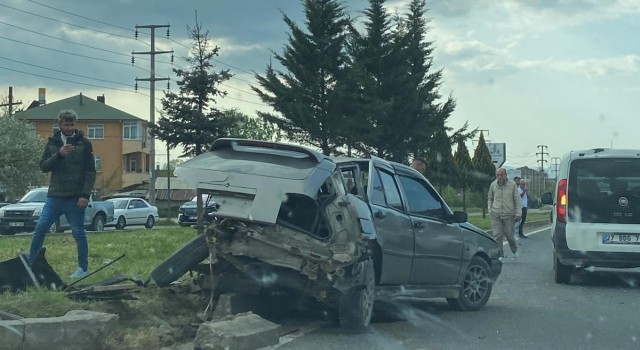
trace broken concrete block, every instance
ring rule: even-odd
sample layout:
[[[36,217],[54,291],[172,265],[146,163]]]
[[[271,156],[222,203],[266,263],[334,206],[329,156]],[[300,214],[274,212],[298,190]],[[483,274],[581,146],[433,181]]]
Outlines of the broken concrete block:
[[[196,334],[194,342],[194,350],[251,350],[277,344],[279,343],[279,328],[281,327],[250,312],[226,317],[222,319],[201,324]]]
[[[55,349],[78,350],[90,348],[99,348],[104,341],[105,336],[117,326],[118,315],[87,311],[77,310],[68,312],[65,316],[46,318],[26,318],[18,320],[0,321],[0,338],[2,342],[0,348],[29,350],[42,349]]]
[[[221,294],[215,309],[212,315],[213,319],[219,319],[227,316],[254,311],[256,307],[256,300],[255,296],[244,294],[229,293],[227,294]]]

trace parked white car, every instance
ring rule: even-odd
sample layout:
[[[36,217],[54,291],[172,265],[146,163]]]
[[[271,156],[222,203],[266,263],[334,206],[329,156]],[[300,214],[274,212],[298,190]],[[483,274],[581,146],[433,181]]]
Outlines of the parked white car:
[[[137,198],[112,198],[107,201],[114,203],[114,220],[107,225],[110,226],[115,226],[115,228],[119,230],[123,229],[127,226],[136,225],[143,225],[149,229],[153,227],[155,223],[159,218],[157,206],[153,206],[143,199]]]

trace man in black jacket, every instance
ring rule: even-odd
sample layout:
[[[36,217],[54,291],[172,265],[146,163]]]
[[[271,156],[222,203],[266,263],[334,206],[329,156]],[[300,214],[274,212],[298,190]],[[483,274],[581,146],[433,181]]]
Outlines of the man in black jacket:
[[[95,181],[96,173],[94,156],[91,142],[83,136],[82,132],[76,129],[77,115],[74,110],[62,110],[58,115],[59,130],[47,142],[40,163],[41,170],[45,173],[51,173],[47,199],[41,213],[32,238],[29,259],[33,261],[42,247],[46,233],[51,225],[64,213],[72,228],[72,235],[76,241],[78,257],[78,268],[70,277],[76,279],[84,277],[88,274],[88,245],[84,223],[84,216]]]

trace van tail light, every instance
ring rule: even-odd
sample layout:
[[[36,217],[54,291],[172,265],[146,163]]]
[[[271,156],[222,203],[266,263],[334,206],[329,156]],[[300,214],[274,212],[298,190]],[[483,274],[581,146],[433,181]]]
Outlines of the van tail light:
[[[566,223],[567,208],[567,179],[561,179],[558,184],[557,197],[557,204],[556,208],[557,212],[557,220],[561,222]]]

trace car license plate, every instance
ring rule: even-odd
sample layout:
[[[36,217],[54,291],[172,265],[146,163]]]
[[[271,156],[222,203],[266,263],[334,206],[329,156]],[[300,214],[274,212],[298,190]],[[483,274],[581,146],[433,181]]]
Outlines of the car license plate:
[[[613,233],[602,233],[602,244],[636,244],[640,245],[640,234]]]
[[[9,222],[9,226],[14,227],[20,227],[24,226],[24,222]]]

